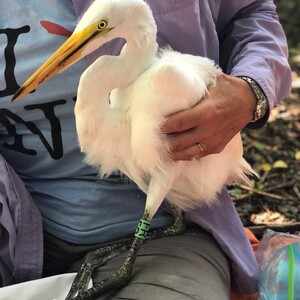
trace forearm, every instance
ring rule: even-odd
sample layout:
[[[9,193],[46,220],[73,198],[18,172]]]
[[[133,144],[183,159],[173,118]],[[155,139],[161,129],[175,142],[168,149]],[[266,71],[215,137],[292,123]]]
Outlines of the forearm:
[[[285,35],[279,22],[274,5],[272,1],[256,1],[256,2],[239,12],[234,19],[220,34],[220,39],[221,57],[220,62],[222,67],[225,72],[234,76],[247,76],[255,80],[263,90],[268,100],[270,109],[271,109],[288,95],[290,91],[291,81],[291,73],[287,58],[287,47]],[[267,116],[256,123],[251,123],[252,127],[261,127],[267,120]]]

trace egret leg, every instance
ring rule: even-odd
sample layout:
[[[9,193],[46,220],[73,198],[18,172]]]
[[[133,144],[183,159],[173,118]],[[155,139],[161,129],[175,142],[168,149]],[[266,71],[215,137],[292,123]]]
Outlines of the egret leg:
[[[120,289],[128,283],[131,277],[133,267],[139,250],[142,244],[150,240],[151,240],[167,236],[171,236],[179,234],[184,230],[185,226],[181,212],[173,207],[171,211],[174,217],[174,221],[172,225],[161,229],[156,230],[147,234],[150,223],[147,211],[144,215],[139,224],[133,241],[130,248],[127,244],[117,249],[116,254],[106,256],[101,259],[101,263],[105,262],[123,252],[129,249],[129,252],[122,266],[117,271],[101,281],[97,283],[95,283],[93,287],[85,291],[81,289],[78,295],[73,300],[85,300],[92,299],[97,296],[103,296],[108,292]],[[98,266],[88,267],[91,271],[88,275],[90,278],[92,271]],[[86,283],[86,278],[84,278],[84,279]],[[73,298],[67,298],[68,300]]]

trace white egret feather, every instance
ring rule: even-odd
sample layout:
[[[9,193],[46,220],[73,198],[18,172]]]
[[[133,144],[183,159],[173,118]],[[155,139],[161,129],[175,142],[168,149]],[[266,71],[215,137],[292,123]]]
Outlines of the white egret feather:
[[[157,28],[149,6],[143,0],[96,0],[87,11],[71,36],[50,59],[27,80],[12,100],[20,98],[54,75],[107,42],[120,37],[127,40],[119,56],[102,56],[86,69],[80,80],[75,108],[76,126],[81,149],[86,155],[86,162],[98,168],[100,176],[107,176],[116,171],[121,171],[136,183],[147,195],[144,219],[145,217],[149,222],[165,198],[181,210],[186,210],[201,205],[214,205],[217,201],[217,195],[226,184],[242,181],[248,184],[248,179],[245,174],[255,173],[243,157],[243,148],[240,134],[236,135],[227,145],[221,153],[207,156],[198,160],[188,161],[174,161],[169,158],[169,152],[172,145],[160,129],[168,115],[192,107],[208,95],[208,88],[214,86],[221,71],[210,59],[180,53],[170,50],[158,51],[156,40]]]
[[[108,20],[108,27],[114,27],[103,40],[124,37],[127,42],[119,57],[102,57],[86,70],[80,80],[77,102],[75,108],[77,130],[81,148],[86,154],[86,159],[89,164],[98,166],[101,175],[108,175],[118,169],[133,180],[147,195],[147,210],[151,218],[165,197],[174,204],[182,209],[194,207],[200,204],[212,204],[216,199],[216,195],[226,183],[242,180],[247,181],[244,172],[250,173],[251,169],[242,157],[243,151],[240,136],[236,136],[221,153],[204,158],[199,161],[185,162],[174,162],[168,158],[168,152],[171,146],[165,136],[160,133],[160,128],[168,115],[191,107],[207,95],[207,88],[215,84],[216,78],[221,72],[212,62],[206,58],[182,54],[169,50],[164,51],[157,57],[156,26],[148,6],[138,0],[122,1],[95,1],[74,32],[79,32],[90,23],[97,22],[99,8],[106,13],[100,15]],[[110,97],[111,105],[107,102]]]

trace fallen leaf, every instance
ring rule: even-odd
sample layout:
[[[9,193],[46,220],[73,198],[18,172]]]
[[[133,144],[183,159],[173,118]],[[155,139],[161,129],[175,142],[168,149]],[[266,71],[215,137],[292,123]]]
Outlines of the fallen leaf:
[[[282,160],[278,160],[274,162],[273,167],[274,168],[288,168],[288,165]]]
[[[259,150],[263,150],[265,147],[266,146],[262,143],[258,142],[254,142],[254,147],[258,149]]]
[[[242,190],[237,188],[235,189],[233,189],[229,190],[229,194],[232,196],[238,196],[242,194]]]
[[[259,171],[260,170],[262,170],[266,172],[270,171],[272,167],[271,166],[269,163],[264,163],[258,166]]]
[[[259,214],[251,214],[250,220],[255,224],[287,224],[292,222],[282,214],[278,212],[267,209],[266,211],[258,213]]]

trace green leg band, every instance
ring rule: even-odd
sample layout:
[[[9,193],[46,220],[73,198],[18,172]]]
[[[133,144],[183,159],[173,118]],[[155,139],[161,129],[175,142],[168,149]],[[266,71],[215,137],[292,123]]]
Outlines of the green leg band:
[[[135,233],[135,237],[139,238],[140,239],[145,239],[150,227],[150,222],[144,219],[140,219],[140,220]]]

